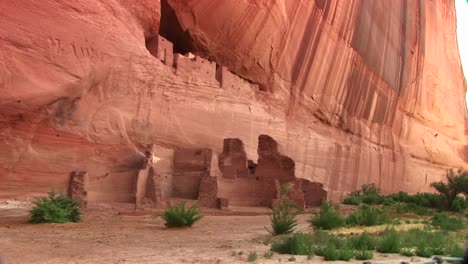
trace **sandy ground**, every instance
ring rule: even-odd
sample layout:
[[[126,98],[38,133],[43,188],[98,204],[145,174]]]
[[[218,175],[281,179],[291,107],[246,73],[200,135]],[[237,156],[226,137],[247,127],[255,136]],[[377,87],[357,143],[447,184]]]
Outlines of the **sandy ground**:
[[[4,264],[53,263],[61,264],[74,263],[206,263],[247,263],[247,256],[251,251],[256,251],[259,257],[255,263],[316,263],[323,262],[322,258],[317,256],[310,260],[303,256],[296,256],[296,261],[287,261],[292,256],[275,254],[270,260],[262,257],[269,249],[269,245],[264,245],[262,241],[270,235],[264,228],[269,225],[269,217],[265,215],[207,215],[192,228],[176,229],[166,229],[161,219],[154,219],[149,215],[120,215],[114,210],[91,209],[86,211],[83,222],[63,224],[45,224],[33,225],[26,222],[28,218],[25,208],[14,207],[8,208],[0,206],[0,254],[3,258]],[[398,263],[403,260],[410,260],[405,257],[394,255],[383,256],[379,254],[373,261],[381,263]],[[308,215],[301,215],[299,230],[309,231],[306,221]],[[233,256],[233,252],[244,252]],[[362,261],[354,261],[353,263],[362,263]],[[412,262],[420,262],[417,258]]]

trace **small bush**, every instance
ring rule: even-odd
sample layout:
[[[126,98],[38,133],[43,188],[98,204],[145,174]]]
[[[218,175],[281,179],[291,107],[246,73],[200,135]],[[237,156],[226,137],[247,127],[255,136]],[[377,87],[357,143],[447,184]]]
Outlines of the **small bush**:
[[[354,195],[350,195],[346,197],[345,197],[343,201],[343,204],[352,205],[359,205],[361,203],[361,199],[358,196]]]
[[[376,248],[377,240],[366,232],[363,233],[357,236],[352,236],[348,237],[348,242],[347,242],[350,248],[357,250],[365,251],[369,250],[373,250]]]
[[[428,208],[418,205],[414,203],[401,203],[396,205],[396,212],[399,214],[409,213],[413,213],[419,215],[428,215],[430,214],[430,210],[429,212]]]
[[[433,225],[443,230],[452,230],[450,231],[460,230],[464,228],[464,223],[462,219],[458,219],[453,217],[449,217],[448,213],[442,212],[434,215],[431,220]]]
[[[315,229],[329,230],[341,227],[345,225],[345,219],[339,214],[338,210],[338,206],[328,201],[324,201],[321,205],[319,213],[315,212],[313,214],[308,221]]]
[[[348,261],[354,257],[354,251],[349,249],[337,249],[332,245],[327,247],[326,247],[323,252],[323,256],[326,261],[332,261],[339,260]]]
[[[455,199],[453,201],[450,207],[450,211],[457,212],[462,212],[467,208],[468,204],[467,200],[459,195],[457,195]]]
[[[362,250],[355,252],[355,259],[360,260],[369,260],[373,258],[373,252],[369,250]]]
[[[168,207],[163,214],[159,216],[166,221],[165,226],[169,228],[178,227],[190,227],[199,220],[203,218],[203,216],[200,212],[199,206],[195,204],[190,207],[186,207],[186,203],[182,201],[182,203]]]
[[[282,254],[303,255],[310,255],[314,253],[314,249],[313,244],[311,237],[306,234],[299,232],[285,238],[272,244],[271,250],[278,253]]]
[[[276,235],[283,234],[287,234],[293,232],[297,224],[297,215],[301,212],[295,205],[289,202],[282,202],[273,208],[272,214],[270,217],[272,229],[272,234]]]
[[[273,208],[272,213],[270,217],[272,230],[270,233],[274,235],[287,234],[293,232],[297,224],[297,216],[301,211],[294,203],[294,202],[289,199],[287,195],[293,186],[292,184],[283,184],[281,187],[280,200],[279,204]]]
[[[346,222],[349,226],[350,225],[369,226],[380,225],[388,222],[388,217],[384,212],[383,210],[366,205],[363,205],[356,211],[351,214],[347,217]]]
[[[296,258],[294,256],[290,256],[292,257],[288,258],[288,261],[291,262],[296,261]]]
[[[434,253],[433,249],[427,246],[421,246],[416,248],[415,254],[420,257],[430,258],[431,257],[435,254]]]
[[[339,250],[339,260],[345,261],[349,261],[350,260],[354,257],[355,253],[353,250],[347,249],[341,249],[343,250]]]
[[[53,190],[49,192],[47,197],[38,198],[33,202],[34,206],[30,211],[31,217],[29,221],[31,223],[58,223],[75,222],[79,222],[81,214],[80,209],[80,201],[67,197],[64,193],[56,194]]]
[[[464,256],[465,252],[465,251],[459,244],[455,243],[451,243],[450,245],[449,243],[447,250],[447,254],[451,257],[458,257],[460,258]]]
[[[248,256],[247,261],[250,262],[254,262],[257,258],[258,257],[256,252],[250,252],[250,254]]]
[[[412,249],[408,248],[403,248],[400,250],[400,254],[404,256],[409,256],[407,257],[415,256],[415,252]]]
[[[340,259],[340,254],[339,250],[337,250],[334,246],[330,246],[325,248],[324,248],[323,252],[323,256],[326,261],[335,261]]]
[[[401,240],[398,233],[394,230],[389,229],[385,231],[377,247],[377,251],[381,253],[399,253],[402,247]]]

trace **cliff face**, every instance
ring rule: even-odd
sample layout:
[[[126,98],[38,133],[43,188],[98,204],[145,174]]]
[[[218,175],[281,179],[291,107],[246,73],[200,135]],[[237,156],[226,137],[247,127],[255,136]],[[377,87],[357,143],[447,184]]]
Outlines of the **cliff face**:
[[[0,2],[0,198],[24,197],[47,191],[51,186],[65,187],[73,170],[88,171],[93,199],[127,201],[132,194],[133,182],[144,156],[144,145],[154,144],[161,171],[171,172],[172,148],[210,148],[217,154],[222,153],[223,138],[240,138],[250,160],[257,160],[258,135],[267,134],[278,140],[280,151],[295,161],[296,176],[324,184],[330,199],[336,199],[365,183],[375,182],[386,192],[405,190],[411,192],[428,190],[431,182],[440,179],[446,167],[466,166],[465,107],[464,95],[466,89],[461,70],[455,33],[454,1],[323,1],[285,1],[263,0],[223,1],[202,0],[124,1],[111,0],[53,1],[6,1]],[[195,59],[176,55],[175,67],[156,58],[149,52],[158,33],[173,43],[175,52],[191,52],[201,56]]]

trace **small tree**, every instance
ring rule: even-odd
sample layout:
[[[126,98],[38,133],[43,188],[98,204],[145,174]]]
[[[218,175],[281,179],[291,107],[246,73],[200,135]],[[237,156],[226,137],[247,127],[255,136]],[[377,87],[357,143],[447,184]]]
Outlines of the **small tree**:
[[[452,168],[446,172],[447,183],[440,181],[431,183],[431,186],[437,190],[441,194],[445,197],[446,201],[446,208],[449,209],[452,207],[452,204],[458,194],[468,195],[468,171],[463,171],[465,170],[459,169],[456,173]]]

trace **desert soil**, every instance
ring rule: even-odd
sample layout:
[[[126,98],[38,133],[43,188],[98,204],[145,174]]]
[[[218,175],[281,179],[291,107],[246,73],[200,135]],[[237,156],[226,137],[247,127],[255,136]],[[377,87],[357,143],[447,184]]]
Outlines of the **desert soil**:
[[[263,257],[264,253],[269,250],[270,245],[264,245],[263,240],[270,236],[265,229],[269,224],[269,217],[262,210],[256,215],[225,215],[211,212],[191,228],[177,229],[166,229],[161,219],[155,219],[148,215],[119,215],[117,210],[111,208],[103,209],[90,209],[86,211],[82,222],[78,223],[56,224],[27,224],[28,217],[26,208],[6,208],[0,206],[0,255],[3,259],[4,264],[12,264],[45,263],[49,264],[126,263],[247,263],[247,257],[250,252],[256,251],[258,255],[257,263],[313,263],[324,262],[321,257],[316,256],[310,260],[303,256],[296,256],[296,261],[287,261],[292,256],[275,254],[270,260]],[[382,263],[398,263],[409,258],[396,255],[379,255],[373,260]],[[305,231],[309,230],[306,220],[309,215],[305,214],[300,216],[299,230]],[[233,252],[239,253],[241,250],[243,255],[237,254],[233,257]],[[416,258],[411,262],[420,262]],[[362,263],[362,261],[354,261],[353,263]]]

